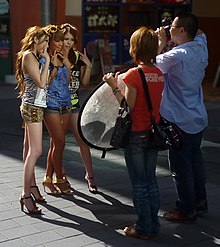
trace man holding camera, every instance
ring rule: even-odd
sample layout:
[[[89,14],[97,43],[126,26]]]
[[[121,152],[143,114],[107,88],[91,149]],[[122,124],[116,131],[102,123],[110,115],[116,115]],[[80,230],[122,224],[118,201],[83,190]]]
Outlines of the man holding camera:
[[[167,220],[177,222],[191,223],[196,221],[198,215],[202,214],[207,212],[207,201],[205,183],[205,176],[202,153],[200,148],[203,136],[203,130],[207,127],[208,123],[207,114],[203,100],[202,82],[205,75],[205,70],[208,64],[208,57],[207,42],[205,34],[198,30],[198,22],[196,17],[190,13],[181,13],[175,17],[170,28],[171,41],[176,45],[173,49],[157,56],[156,61],[157,66],[161,69],[165,77],[165,86],[162,99],[160,112],[162,117],[175,124],[181,129],[182,135],[182,145],[180,150],[169,149],[169,163],[171,172],[177,193],[177,198],[175,210],[171,212],[167,212],[162,216]],[[166,44],[166,35],[165,28],[163,27],[158,30],[158,34],[160,41],[160,45],[159,52],[161,52]]]

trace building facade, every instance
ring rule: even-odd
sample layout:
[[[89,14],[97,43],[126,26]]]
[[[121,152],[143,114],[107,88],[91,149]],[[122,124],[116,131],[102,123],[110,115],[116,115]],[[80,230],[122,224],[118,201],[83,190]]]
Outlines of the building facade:
[[[191,8],[192,13],[196,14],[199,19],[201,29],[206,33],[208,38],[209,58],[209,65],[207,69],[206,77],[210,78],[214,78],[219,64],[220,51],[219,46],[219,39],[214,27],[220,27],[220,0],[214,0],[210,1],[204,0],[18,0],[0,0],[0,81],[4,81],[6,75],[10,74],[14,74],[14,65],[17,53],[20,49],[20,42],[29,26],[37,25],[42,26],[50,23],[59,24],[68,22],[74,25],[79,31],[79,49],[85,47],[91,40],[102,37],[107,33],[103,26],[96,27],[88,26],[88,17],[91,25],[91,21],[92,11],[103,13],[107,12],[114,16],[115,11],[118,17],[117,22],[113,28],[108,27],[110,31],[106,37],[113,40],[112,49],[115,63],[124,63],[129,58],[128,53],[128,43],[130,34],[136,26],[140,24],[143,18],[144,25],[150,24],[154,28],[160,24],[162,14],[162,10],[161,6],[168,11],[179,7],[179,4],[185,2],[185,7]],[[135,18],[136,24],[131,22],[131,17]],[[138,18],[142,14],[142,19]]]

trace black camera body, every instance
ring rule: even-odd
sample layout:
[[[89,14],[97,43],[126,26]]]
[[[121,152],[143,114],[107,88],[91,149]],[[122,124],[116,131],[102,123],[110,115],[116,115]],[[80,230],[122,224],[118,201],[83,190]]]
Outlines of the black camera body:
[[[169,17],[164,17],[166,18],[162,19],[161,24],[161,26],[163,26],[166,32],[166,35],[169,36],[170,36],[170,30],[172,22],[172,19]]]

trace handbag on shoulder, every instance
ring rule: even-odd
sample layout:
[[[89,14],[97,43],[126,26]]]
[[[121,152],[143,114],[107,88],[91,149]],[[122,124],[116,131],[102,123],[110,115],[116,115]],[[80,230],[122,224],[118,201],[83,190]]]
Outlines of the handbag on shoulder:
[[[118,112],[118,117],[117,115],[115,126],[114,125],[112,136],[109,144],[116,148],[125,148],[128,143],[129,139],[129,135],[131,128],[132,121],[131,118],[130,114],[129,114],[127,102],[126,103],[125,98],[123,98],[120,104],[120,106]]]
[[[151,100],[148,87],[145,76],[141,68],[139,67],[138,66],[138,70],[142,79],[143,86],[148,106],[151,116],[151,124],[152,124],[151,128],[151,132],[149,138],[149,144],[148,148],[151,149],[156,149],[159,151],[165,150],[171,148],[175,149],[177,150],[181,148],[182,139],[182,135],[180,129],[174,124],[161,117],[160,119],[160,123],[157,124],[153,115],[153,109]]]

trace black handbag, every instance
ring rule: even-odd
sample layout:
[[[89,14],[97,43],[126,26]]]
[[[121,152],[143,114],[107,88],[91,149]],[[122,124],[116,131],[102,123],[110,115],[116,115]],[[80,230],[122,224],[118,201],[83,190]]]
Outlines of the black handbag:
[[[128,110],[128,106],[125,100],[125,98],[123,98],[120,104],[120,106],[118,112],[118,116],[117,116],[115,125],[113,129],[113,132],[111,137],[110,144],[111,145],[115,148],[125,148],[128,143],[129,139],[130,129],[131,131],[131,126],[132,122],[131,117]]]
[[[142,79],[143,86],[148,106],[151,116],[151,131],[149,135],[149,149],[156,149],[159,151],[165,150],[169,148],[172,148],[177,150],[181,148],[182,138],[182,134],[180,129],[174,124],[161,117],[160,116],[160,120],[159,124],[157,124],[153,115],[153,109],[151,100],[148,87],[145,76],[141,68],[139,67],[138,66],[138,70]]]

